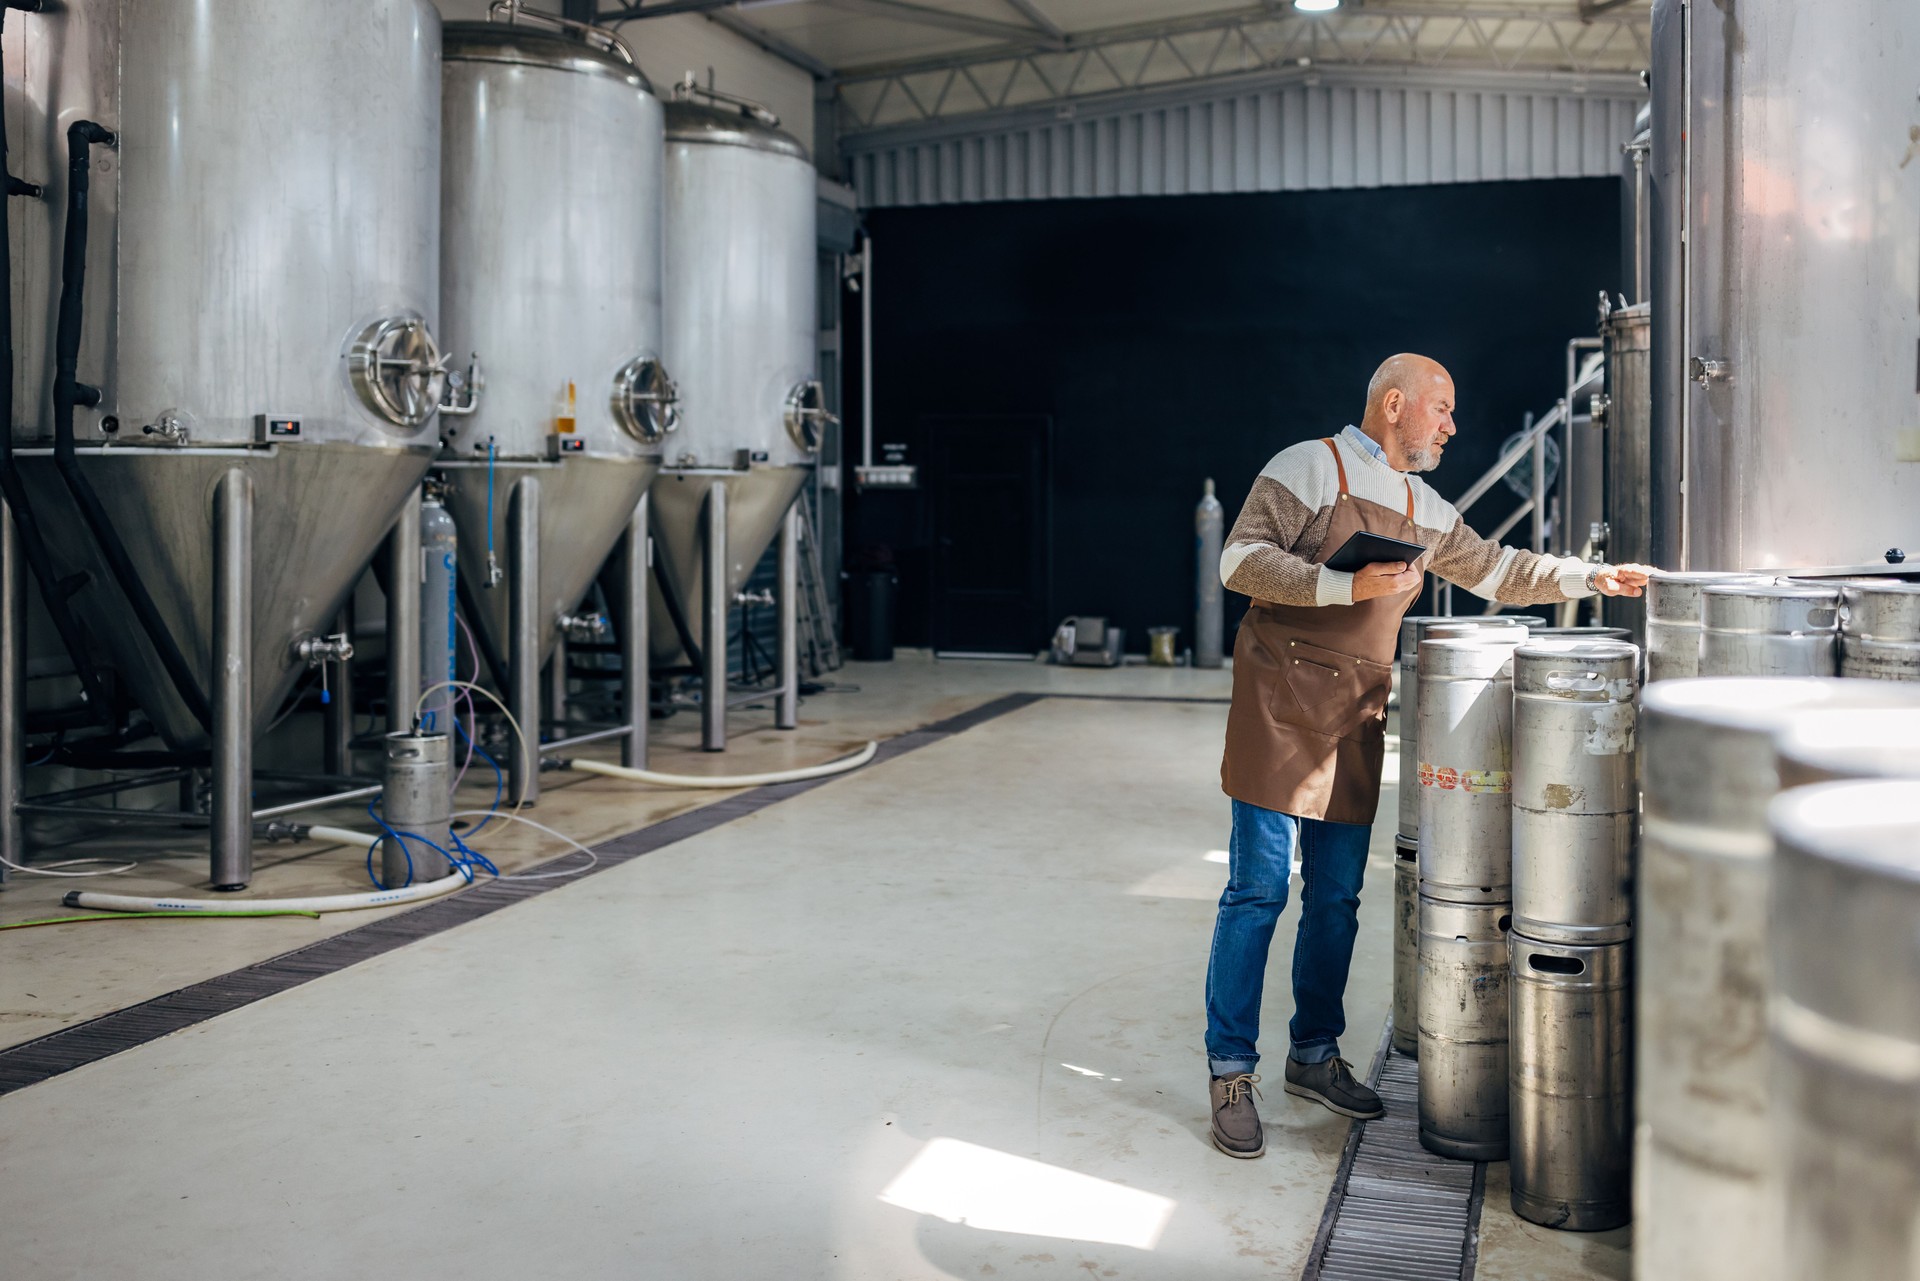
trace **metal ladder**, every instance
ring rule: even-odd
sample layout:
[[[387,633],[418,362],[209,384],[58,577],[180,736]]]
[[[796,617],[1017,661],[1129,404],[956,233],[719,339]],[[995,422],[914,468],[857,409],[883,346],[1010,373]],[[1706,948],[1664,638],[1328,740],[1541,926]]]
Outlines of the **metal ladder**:
[[[827,594],[818,538],[817,512],[811,493],[803,490],[800,500],[802,507],[799,535],[801,554],[798,567],[800,582],[799,618],[801,658],[810,674],[816,676],[840,668],[843,661]]]

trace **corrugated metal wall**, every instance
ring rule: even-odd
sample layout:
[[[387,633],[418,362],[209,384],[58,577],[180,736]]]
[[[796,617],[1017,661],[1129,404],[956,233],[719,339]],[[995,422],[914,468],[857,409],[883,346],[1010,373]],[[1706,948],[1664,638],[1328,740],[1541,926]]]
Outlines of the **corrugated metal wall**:
[[[915,140],[909,135],[846,140],[851,177],[864,207],[1007,200],[1227,193],[1605,175],[1619,172],[1621,146],[1630,140],[1637,102],[1619,97],[1465,89],[1294,84],[1210,100],[1136,108],[1090,118],[1026,124],[974,135]]]

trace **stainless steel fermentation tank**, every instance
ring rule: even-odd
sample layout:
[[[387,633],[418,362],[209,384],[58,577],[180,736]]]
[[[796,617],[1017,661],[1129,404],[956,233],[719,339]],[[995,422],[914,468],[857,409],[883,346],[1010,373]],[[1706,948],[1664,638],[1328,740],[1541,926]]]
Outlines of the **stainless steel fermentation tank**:
[[[1748,1279],[1775,1276],[1781,1247],[1769,1130],[1766,1043],[1768,976],[1768,898],[1773,850],[1764,815],[1777,787],[1775,736],[1801,715],[1828,709],[1895,707],[1920,717],[1920,687],[1891,682],[1804,678],[1701,678],[1653,684],[1643,693],[1640,724],[1644,811],[1635,924],[1636,1128],[1634,1167],[1635,1275],[1642,1278]]]
[[[1836,782],[1783,795],[1770,810],[1776,847],[1773,910],[1771,1039],[1776,1098],[1774,1142],[1780,1169],[1786,1254],[1781,1275],[1839,1281],[1913,1278],[1920,1267],[1920,928],[1920,781]]]
[[[609,553],[624,536],[645,537],[643,504],[676,414],[674,387],[662,362],[663,110],[619,38],[589,30],[582,40],[518,22],[448,23],[444,36],[441,310],[449,351],[476,354],[486,393],[473,413],[443,423],[441,466],[453,482],[446,502],[460,531],[460,569],[484,645],[504,661],[507,701],[528,736],[540,733],[543,665],[567,661],[559,643],[568,624],[594,625],[573,615]],[[621,740],[626,764],[644,765],[646,716],[628,714]],[[510,786],[514,800],[538,795],[538,766],[516,749]],[[615,631],[645,630],[645,595],[635,594]],[[645,664],[622,675],[641,692],[622,707],[645,706]],[[550,709],[564,733],[564,705]],[[564,697],[564,667],[553,687]]]
[[[776,534],[780,539],[780,629],[776,726],[788,730],[797,724],[797,498],[810,474],[827,417],[816,374],[817,319],[816,174],[803,149],[764,109],[682,85],[666,109],[666,360],[681,388],[681,428],[668,447],[666,466],[650,491],[657,544],[652,660],[664,665],[701,660],[704,748],[724,749],[728,703],[728,621],[731,606]]]
[[[439,15],[427,0],[352,0],[317,7],[264,0],[153,0],[126,6],[72,6],[15,19],[25,33],[26,173],[62,173],[57,134],[71,122],[91,117],[118,136],[92,147],[88,275],[77,378],[100,392],[75,391],[73,482],[39,449],[19,456],[63,570],[87,575],[74,603],[161,734],[177,750],[214,748],[213,884],[236,889],[251,877],[251,743],[308,668],[362,569],[428,467],[445,373],[433,332],[438,305]],[[47,214],[71,203],[72,169],[41,211],[21,211],[14,288],[26,366],[21,436],[44,433],[61,229]],[[169,672],[148,635],[129,621],[129,592],[149,595],[181,658]],[[118,579],[79,497],[93,490],[125,550]]]
[[[1914,131],[1920,124],[1913,59],[1920,46],[1920,6],[1909,0],[1860,0],[1810,9],[1798,0],[1743,0],[1738,4],[1656,0],[1653,12],[1652,124],[1653,326],[1652,560],[1673,569],[1852,565],[1879,562],[1885,549],[1920,545],[1920,399],[1914,373],[1920,338],[1920,164],[1913,163]]]

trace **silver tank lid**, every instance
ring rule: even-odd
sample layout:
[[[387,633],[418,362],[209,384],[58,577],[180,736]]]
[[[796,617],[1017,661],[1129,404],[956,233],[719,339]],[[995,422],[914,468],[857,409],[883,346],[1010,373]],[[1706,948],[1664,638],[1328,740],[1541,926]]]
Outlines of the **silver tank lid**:
[[[673,99],[666,104],[666,136],[669,141],[713,145],[738,146],[807,160],[807,154],[802,144],[790,134],[757,120],[743,107]]]
[[[443,60],[500,62],[606,76],[627,82],[646,93],[653,93],[652,85],[642,71],[609,50],[598,48],[562,33],[542,30],[525,24],[481,21],[454,21],[443,24]]]

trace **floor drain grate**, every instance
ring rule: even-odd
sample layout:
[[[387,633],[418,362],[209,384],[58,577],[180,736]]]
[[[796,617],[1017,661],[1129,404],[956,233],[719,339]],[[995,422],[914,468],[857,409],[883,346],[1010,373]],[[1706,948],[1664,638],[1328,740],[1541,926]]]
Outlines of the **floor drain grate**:
[[[1302,1281],[1471,1281],[1476,1263],[1485,1165],[1442,1158],[1421,1147],[1417,1133],[1417,1062],[1385,1047],[1375,1060],[1372,1081],[1388,1109],[1385,1118],[1353,1126]]]

